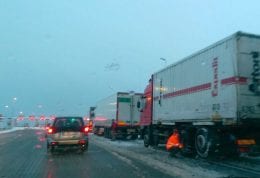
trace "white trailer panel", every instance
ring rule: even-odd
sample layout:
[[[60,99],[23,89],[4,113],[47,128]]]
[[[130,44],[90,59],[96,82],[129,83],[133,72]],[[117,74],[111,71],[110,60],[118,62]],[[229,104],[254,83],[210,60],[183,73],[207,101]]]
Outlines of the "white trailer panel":
[[[177,122],[196,122],[208,123],[210,124],[216,121],[221,122],[225,125],[240,123],[243,119],[248,120],[260,120],[260,76],[259,72],[260,68],[259,56],[256,54],[260,52],[260,36],[251,35],[239,32],[198,52],[186,58],[175,64],[169,66],[153,75],[153,123],[174,124]]]
[[[95,118],[94,120],[95,126],[99,126],[110,127],[112,123],[112,119],[113,119],[117,122],[118,126],[127,126],[138,125],[140,116],[140,113],[136,105],[137,101],[141,99],[142,94],[131,94],[122,92],[118,92],[118,93],[113,95],[98,102],[95,111]]]
[[[94,125],[97,126],[105,127],[107,126],[111,126],[112,120],[112,119],[116,119],[117,101],[117,94],[114,94],[102,100],[97,103],[96,108],[94,112],[95,112]]]

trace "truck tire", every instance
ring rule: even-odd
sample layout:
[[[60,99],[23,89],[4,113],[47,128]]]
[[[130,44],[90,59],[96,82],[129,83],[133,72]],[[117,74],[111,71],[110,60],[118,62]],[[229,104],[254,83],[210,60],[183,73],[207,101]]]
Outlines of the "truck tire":
[[[112,137],[111,131],[112,133],[112,131],[109,127],[108,129],[108,138],[111,139]]]
[[[159,141],[159,131],[158,130],[154,130],[153,135],[153,145],[154,147],[158,147],[159,143],[160,139]]]
[[[110,136],[111,134],[111,139],[112,141],[116,140],[116,131],[111,129]]]
[[[143,139],[145,148],[146,147],[148,147],[150,142],[150,138],[149,133],[146,129],[144,132]]]
[[[110,131],[109,128],[104,128],[104,137],[106,138],[110,138],[109,135],[110,135]]]
[[[204,128],[199,128],[196,133],[195,138],[195,147],[198,155],[203,158],[207,158],[209,155],[211,150],[212,144],[212,138],[211,140],[209,130],[210,129],[202,127]]]

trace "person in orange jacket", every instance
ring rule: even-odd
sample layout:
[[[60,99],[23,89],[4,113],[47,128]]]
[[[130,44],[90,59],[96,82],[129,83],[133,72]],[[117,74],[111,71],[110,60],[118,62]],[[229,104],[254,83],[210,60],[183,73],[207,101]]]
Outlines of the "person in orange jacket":
[[[168,138],[166,146],[167,151],[170,151],[172,155],[173,154],[174,154],[178,152],[183,146],[180,140],[180,135],[177,129],[174,129],[173,134]]]

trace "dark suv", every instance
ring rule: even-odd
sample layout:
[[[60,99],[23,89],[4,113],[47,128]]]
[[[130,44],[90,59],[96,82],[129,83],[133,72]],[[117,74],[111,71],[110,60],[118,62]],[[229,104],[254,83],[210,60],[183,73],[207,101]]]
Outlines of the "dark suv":
[[[47,135],[47,150],[53,152],[56,148],[61,147],[66,147],[70,146],[71,147],[76,147],[82,152],[86,151],[88,147],[88,127],[84,127],[84,122],[82,117],[55,117],[54,121],[52,126],[48,128]]]

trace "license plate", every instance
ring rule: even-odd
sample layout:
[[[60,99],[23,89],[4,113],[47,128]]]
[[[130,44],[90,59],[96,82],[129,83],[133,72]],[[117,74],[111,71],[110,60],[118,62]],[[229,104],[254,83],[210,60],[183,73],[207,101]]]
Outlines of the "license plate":
[[[67,137],[72,136],[76,135],[75,134],[67,132],[62,132],[62,134],[60,135]]]
[[[62,136],[67,136],[67,133],[66,132],[62,132],[61,135]]]

